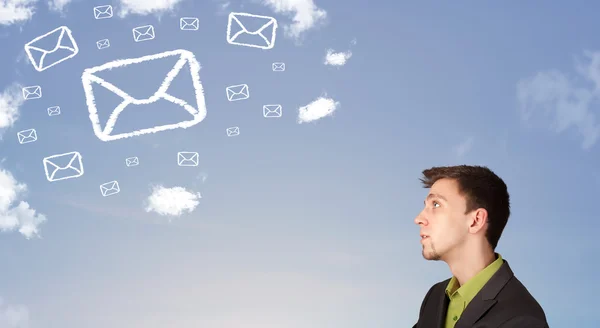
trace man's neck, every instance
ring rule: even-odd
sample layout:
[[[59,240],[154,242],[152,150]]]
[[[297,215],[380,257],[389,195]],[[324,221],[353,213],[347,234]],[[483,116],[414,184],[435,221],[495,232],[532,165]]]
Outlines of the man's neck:
[[[484,247],[477,251],[463,252],[460,257],[458,257],[454,260],[445,262],[448,264],[453,275],[458,281],[460,286],[464,285],[468,281],[496,260],[496,254],[490,247]]]

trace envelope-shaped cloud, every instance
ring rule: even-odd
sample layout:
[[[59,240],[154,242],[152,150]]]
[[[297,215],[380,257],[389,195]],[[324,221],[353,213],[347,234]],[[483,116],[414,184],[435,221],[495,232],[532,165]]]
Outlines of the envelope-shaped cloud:
[[[263,116],[266,118],[277,118],[282,116],[282,107],[279,103],[275,105],[264,105],[263,108]]]
[[[240,130],[239,127],[235,126],[236,127],[230,127],[226,129],[227,136],[231,137],[236,136],[238,136],[240,134]]]
[[[183,30],[189,30],[194,31],[199,29],[199,19],[195,17],[183,17],[181,18],[180,19],[180,29]]]
[[[120,192],[120,188],[118,182],[119,181],[109,181],[111,182],[104,183],[100,185],[100,190],[103,197],[105,197],[117,194]]]
[[[185,50],[176,50],[132,59],[117,60],[85,70],[82,75],[82,80],[91,121],[95,135],[102,141],[109,141],[178,128],[187,128],[198,124],[205,118],[207,113],[204,95],[199,73],[200,67],[192,52]],[[120,68],[125,66],[138,64],[155,60],[168,59],[168,57],[180,58],[170,71],[166,72],[163,82],[149,93],[148,98],[138,99],[130,96],[128,92],[117,87],[112,83],[98,76],[97,73]],[[168,124],[117,134],[112,133],[115,125],[121,113],[125,111],[133,111],[139,115],[141,121],[144,117],[143,106],[154,103],[160,100],[164,100],[170,104],[164,108],[168,110],[177,109],[187,111],[192,117],[188,120],[173,124]],[[124,100],[113,110],[108,120],[101,122],[96,105],[94,89],[102,87],[108,90]],[[185,73],[191,74],[191,81],[195,94],[195,104],[191,104],[170,94],[169,89],[172,82],[177,76]],[[183,70],[187,63],[189,70]]]
[[[193,152],[181,151],[183,152],[178,152],[177,157],[177,161],[179,166],[198,166],[199,164],[199,155],[197,152]]]
[[[239,85],[235,85],[226,87],[226,92],[228,100],[229,101],[236,101],[240,100],[249,99],[249,88],[247,84],[241,84]]]
[[[113,17],[113,7],[110,5],[102,5],[93,8],[94,14],[95,19],[105,19]]]
[[[285,63],[281,62],[276,62],[272,64],[272,70],[275,71],[285,71]]]
[[[46,176],[48,181],[52,182],[79,177],[83,175],[84,171],[81,154],[77,151],[49,156],[43,159],[43,164]]]
[[[324,117],[332,115],[335,110],[339,107],[340,103],[330,98],[323,97],[319,97],[314,101],[305,106],[299,108],[298,121],[299,124],[308,122],[312,122],[320,119]]]
[[[42,90],[40,86],[29,86],[22,88],[23,99],[27,100],[38,99],[42,97]]]
[[[35,129],[26,129],[28,130],[24,130],[17,132],[17,134],[18,140],[20,144],[23,144],[37,141],[37,133]]]
[[[275,18],[267,16],[256,15],[245,13],[237,13],[233,12],[229,14],[227,29],[227,42],[230,44],[263,49],[271,49],[275,46],[276,32],[278,25]],[[251,28],[251,26],[258,26],[258,28]],[[237,31],[233,34],[232,30]]]
[[[160,185],[153,187],[151,195],[147,199],[146,212],[154,212],[163,216],[170,216],[179,217],[185,212],[192,213],[199,204],[199,199],[201,199],[201,194],[189,191],[182,187],[177,187],[167,188]]]
[[[99,50],[103,49],[111,47],[110,46],[110,41],[107,39],[103,39],[96,42],[97,46],[97,47]]]
[[[31,63],[37,71],[43,71],[58,64],[76,56],[79,50],[71,31],[67,26],[61,26],[43,35],[36,37],[25,45],[25,51]]]
[[[47,111],[49,116],[53,116],[60,115],[61,111],[59,106],[54,106],[47,108]]]
[[[135,166],[139,165],[139,158],[137,157],[128,157],[130,158],[126,158],[125,163],[126,161],[126,166],[130,167],[131,166]]]

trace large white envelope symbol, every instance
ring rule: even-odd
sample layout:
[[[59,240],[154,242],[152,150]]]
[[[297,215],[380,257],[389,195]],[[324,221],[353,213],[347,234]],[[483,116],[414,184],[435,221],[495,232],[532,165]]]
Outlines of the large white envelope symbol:
[[[40,86],[29,86],[22,88],[23,99],[27,100],[38,99],[42,97],[42,91]]]
[[[18,139],[20,144],[23,144],[37,141],[37,134],[35,129],[27,129],[29,130],[25,130],[17,132]]]
[[[49,116],[53,116],[60,115],[61,111],[59,106],[55,106],[47,108],[47,111]]]
[[[153,26],[151,25],[147,25],[143,26],[140,26],[133,29],[132,30],[135,42],[140,42],[149,40],[153,40],[155,37],[155,31]]]
[[[116,194],[120,192],[120,188],[118,182],[116,181],[112,181],[100,185],[100,189],[103,196],[105,197],[110,196]]]
[[[198,166],[199,164],[199,154],[196,152],[187,152],[183,151],[185,152],[178,152],[177,159],[179,167],[180,166]]]
[[[98,50],[99,49],[104,49],[110,47],[110,41],[107,39],[103,39],[96,42]]]
[[[130,158],[126,158],[126,166],[130,167],[131,166],[135,166],[139,165],[139,158],[137,157],[128,157]]]
[[[272,64],[272,70],[275,71],[285,71],[285,63],[280,62],[276,62]]]
[[[231,101],[235,101],[247,99],[249,98],[249,89],[247,84],[241,84],[239,85],[235,85],[226,87],[226,91],[228,100]]]
[[[94,9],[94,13],[95,19],[105,19],[113,17],[113,9],[111,5],[101,5],[103,6],[99,6],[92,8]]]
[[[74,57],[79,51],[78,47],[69,28],[65,26],[61,26],[43,35],[36,37],[25,45],[25,51],[31,63],[37,71],[43,71],[60,63]]]
[[[180,18],[180,29],[183,30],[198,30],[199,28],[199,19],[195,17],[184,17]]]
[[[237,127],[230,127],[226,129],[227,136],[229,136],[230,137],[239,135],[240,133],[239,127],[235,126]]]
[[[274,47],[276,36],[276,30],[278,26],[276,19],[272,17],[256,15],[244,13],[237,13],[233,12],[229,14],[227,29],[227,42],[230,44],[257,48],[266,49],[270,49]],[[259,23],[261,27],[257,29],[249,30],[241,21],[254,21],[253,23]],[[232,35],[232,25],[237,29],[241,30]],[[272,28],[271,33],[264,33],[268,28]],[[240,39],[244,37],[249,41],[242,42]]]
[[[282,115],[282,106],[278,104],[274,105],[264,105],[263,108],[263,116],[267,118],[272,117],[281,117]]]
[[[81,154],[76,151],[72,152],[50,156],[43,159],[43,163],[47,180],[51,182],[80,177],[84,174],[84,172]]]
[[[185,50],[175,50],[153,55],[145,56],[133,59],[116,60],[97,67],[87,69],[83,72],[82,80],[91,121],[95,135],[101,140],[108,141],[167,130],[179,128],[187,128],[199,123],[205,118],[207,113],[204,96],[199,73],[200,65],[196,60],[192,52]],[[158,60],[175,55],[180,58],[172,69],[168,72],[162,84],[155,90],[153,95],[146,99],[136,99],[130,96],[127,92],[120,89],[111,83],[95,75],[96,73],[121,67],[154,60]],[[121,113],[126,110],[138,107],[134,105],[144,105],[153,103],[161,100],[165,100],[185,110],[193,117],[186,121],[143,129],[135,131],[112,135],[112,131]],[[192,105],[168,93],[170,84],[186,64],[189,64],[190,72],[195,95],[196,104]],[[95,85],[103,87],[124,99],[114,110],[103,127],[98,114],[98,110],[96,106],[93,87]]]

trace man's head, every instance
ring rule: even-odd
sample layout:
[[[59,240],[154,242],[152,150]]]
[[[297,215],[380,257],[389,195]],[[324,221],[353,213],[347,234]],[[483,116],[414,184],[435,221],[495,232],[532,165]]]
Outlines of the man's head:
[[[459,166],[435,167],[424,170],[421,180],[424,187],[430,189],[423,211],[415,218],[415,223],[420,226],[421,234],[428,236],[422,240],[423,246],[423,256],[430,260],[446,260],[459,257],[466,247],[489,247],[494,251],[506,225],[510,212],[509,196],[506,185],[503,180],[486,167],[461,165]]]

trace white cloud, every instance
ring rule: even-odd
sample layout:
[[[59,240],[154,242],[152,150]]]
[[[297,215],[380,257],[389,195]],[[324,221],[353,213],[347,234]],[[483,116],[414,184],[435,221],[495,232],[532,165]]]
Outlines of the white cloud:
[[[298,40],[302,35],[304,33],[326,19],[327,15],[326,11],[317,7],[313,0],[263,0],[263,4],[269,6],[274,12],[293,16],[293,23],[290,25],[284,25],[285,35]]]
[[[19,117],[19,109],[24,101],[21,94],[21,87],[18,83],[14,83],[6,88],[0,95],[0,141],[1,139],[3,130],[12,126]]]
[[[564,74],[556,70],[551,70],[540,72],[531,77],[520,80],[517,85],[517,96],[521,117],[526,123],[534,120],[538,122],[549,116],[553,119],[546,124],[556,133],[561,133],[570,128],[577,132],[582,139],[581,147],[586,150],[592,147],[600,138],[600,124],[597,120],[597,110],[600,99],[600,52],[591,52],[584,52],[585,61],[578,61],[576,65],[576,72],[592,83],[593,87],[589,88],[578,86]]]
[[[340,103],[330,98],[320,97],[315,100],[307,105],[299,108],[298,123],[303,123],[315,121],[324,117],[332,115],[335,110],[339,107]]]
[[[152,193],[147,200],[146,212],[155,212],[160,215],[167,216],[180,216],[185,212],[191,213],[197,206],[201,197],[200,193],[194,193],[185,189],[186,188],[180,187],[166,188],[160,185],[158,186],[154,186]]]
[[[120,8],[119,16],[124,17],[129,14],[145,15],[152,14],[157,14],[165,12],[171,11],[183,0],[120,0],[121,5]]]
[[[47,220],[45,215],[35,212],[26,201],[18,201],[27,190],[26,185],[17,181],[9,171],[0,168],[0,231],[12,231],[16,229],[28,239],[35,235],[39,235],[39,225]]]
[[[455,147],[454,151],[458,157],[461,157],[471,150],[473,146],[474,141],[474,137],[469,137],[461,143]]]
[[[29,20],[35,12],[35,4],[38,0],[0,0],[0,25],[9,25]]]
[[[73,1],[71,0],[48,0],[48,5],[49,9],[55,11],[59,12],[63,12],[64,8]]]
[[[350,59],[352,55],[351,51],[343,52],[334,52],[334,50],[330,49],[328,49],[325,57],[324,64],[326,65],[337,66],[341,66],[345,65],[348,60],[349,59]]]
[[[28,309],[24,306],[20,305],[14,305],[6,304],[0,296],[0,327],[5,328],[25,328],[29,327],[30,320],[29,319],[29,313]]]

